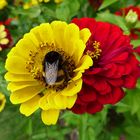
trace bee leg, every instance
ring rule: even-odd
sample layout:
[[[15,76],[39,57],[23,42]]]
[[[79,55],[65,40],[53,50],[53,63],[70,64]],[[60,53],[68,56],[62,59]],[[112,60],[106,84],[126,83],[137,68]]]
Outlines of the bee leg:
[[[74,84],[76,86],[78,85],[74,82],[76,81],[73,81],[68,72],[64,67],[63,70],[65,74],[66,78],[65,82],[67,85],[67,83],[70,79]]]

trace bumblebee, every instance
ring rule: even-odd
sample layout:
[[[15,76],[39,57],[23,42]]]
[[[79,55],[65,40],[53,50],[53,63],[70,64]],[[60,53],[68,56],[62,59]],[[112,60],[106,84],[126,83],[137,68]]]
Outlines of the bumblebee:
[[[46,54],[43,64],[44,62],[43,66],[44,64],[44,75],[45,81],[47,85],[60,85],[68,82],[70,78],[69,74],[66,67],[67,64],[65,63],[61,54],[55,51],[52,51]]]

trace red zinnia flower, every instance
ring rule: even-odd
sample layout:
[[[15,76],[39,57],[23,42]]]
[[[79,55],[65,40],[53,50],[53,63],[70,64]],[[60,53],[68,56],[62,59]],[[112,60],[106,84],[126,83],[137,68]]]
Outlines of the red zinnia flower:
[[[77,101],[76,102],[72,109],[71,109],[74,113],[81,114],[86,112],[92,114],[97,112],[101,110],[105,104],[114,104],[124,97],[125,93],[124,94],[123,88],[134,88],[136,84],[136,82],[138,78],[138,74],[139,70],[138,61],[134,55],[133,54],[133,49],[131,45],[130,44],[130,40],[128,36],[123,35],[123,33],[121,29],[115,25],[103,22],[97,22],[93,19],[89,18],[85,18],[77,19],[75,18],[72,22],[78,25],[80,29],[85,28],[89,28],[92,34],[88,42],[87,43],[87,47],[85,51],[85,53],[89,54],[92,57],[93,61],[93,66],[83,74],[83,87],[81,91],[78,95]]]
[[[137,20],[140,21],[140,7],[128,6],[130,7],[120,9],[120,11],[118,11],[114,14],[121,16],[127,16],[130,11],[136,12],[135,13],[137,16]],[[140,29],[136,29],[132,28],[135,26],[131,26],[131,31],[130,38],[133,39],[138,39],[139,35],[138,37],[138,31],[140,34]],[[134,18],[134,16],[131,17]]]
[[[9,47],[10,43],[11,45],[12,40],[9,30],[5,27],[8,26],[10,24],[11,20],[12,19],[9,19],[4,22],[0,22],[0,52],[3,48],[4,49],[8,47]]]

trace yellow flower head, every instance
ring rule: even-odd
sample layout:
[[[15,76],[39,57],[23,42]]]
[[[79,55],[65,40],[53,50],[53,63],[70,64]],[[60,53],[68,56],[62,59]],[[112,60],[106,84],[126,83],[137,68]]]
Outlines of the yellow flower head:
[[[51,1],[49,0],[30,0],[30,2],[28,2],[24,3],[23,7],[24,9],[28,9],[33,6],[38,5],[38,4],[43,2],[47,3]],[[64,0],[54,0],[55,3],[60,3]]]
[[[79,30],[78,26],[72,23],[68,24],[64,22],[58,21],[54,21],[50,24],[48,23],[44,23],[34,28],[28,33],[24,35],[24,36],[11,51],[8,55],[6,62],[6,68],[8,71],[5,76],[6,80],[11,81],[8,86],[8,88],[12,93],[10,99],[13,104],[21,104],[20,108],[20,112],[25,115],[29,116],[39,108],[43,109],[42,110],[41,116],[44,123],[48,125],[55,124],[58,118],[60,110],[69,109],[73,106],[75,102],[77,97],[77,93],[81,90],[82,84],[82,73],[92,65],[92,59],[87,55],[83,55],[86,45],[85,45],[87,41],[91,34],[89,30],[85,28],[86,29]]]
[[[64,0],[54,0],[55,3],[60,3]]]
[[[24,3],[23,7],[24,9],[28,9],[33,6],[38,5],[38,0],[30,0],[30,2],[28,2]]]
[[[37,0],[40,2],[45,2],[46,3],[51,1],[49,0]],[[60,3],[64,0],[54,0],[55,3]]]
[[[3,45],[7,45],[9,42],[9,38],[8,40],[6,29],[5,31],[5,27],[2,23],[0,26],[0,52],[2,49],[1,45],[2,46]]]
[[[4,109],[6,101],[5,95],[1,93],[0,94],[0,112]]]
[[[46,3],[50,1],[51,0],[37,0],[40,2],[45,2]]]
[[[4,8],[7,4],[7,1],[5,0],[0,0],[0,10]]]

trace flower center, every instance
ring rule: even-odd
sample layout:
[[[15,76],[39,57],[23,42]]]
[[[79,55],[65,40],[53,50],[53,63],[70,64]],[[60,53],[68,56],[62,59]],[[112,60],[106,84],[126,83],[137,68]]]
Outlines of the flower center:
[[[60,90],[67,86],[69,81],[71,80],[74,75],[73,69],[74,71],[75,67],[75,64],[72,58],[65,53],[62,49],[58,48],[55,47],[54,44],[48,45],[50,44],[47,44],[41,43],[40,47],[36,49],[38,50],[35,52],[30,51],[29,58],[29,59],[26,64],[26,68],[31,74],[34,78],[35,79],[42,83],[46,88],[53,88],[57,90]]]
[[[93,50],[87,50],[86,54],[88,55],[93,59],[98,59],[101,54],[102,50],[100,48],[100,42],[94,41],[92,44],[93,48],[90,48]]]

